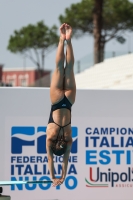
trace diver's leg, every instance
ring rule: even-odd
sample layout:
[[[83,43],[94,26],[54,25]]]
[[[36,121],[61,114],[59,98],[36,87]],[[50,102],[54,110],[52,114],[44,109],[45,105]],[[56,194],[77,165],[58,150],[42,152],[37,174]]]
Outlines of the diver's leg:
[[[66,64],[65,69],[64,86],[65,94],[66,96],[72,104],[74,103],[76,94],[76,86],[74,74],[74,69],[73,71],[74,65],[74,56],[73,49],[71,41],[72,28],[68,25],[66,27],[66,39],[67,43],[66,52]]]
[[[59,42],[56,55],[56,67],[53,74],[50,88],[50,95],[52,104],[54,104],[58,102],[63,98],[64,94],[63,83],[64,85],[64,61],[65,57],[64,52],[64,44],[65,38],[64,33],[65,29],[64,28],[64,24],[62,24],[60,28],[61,35],[60,36]]]

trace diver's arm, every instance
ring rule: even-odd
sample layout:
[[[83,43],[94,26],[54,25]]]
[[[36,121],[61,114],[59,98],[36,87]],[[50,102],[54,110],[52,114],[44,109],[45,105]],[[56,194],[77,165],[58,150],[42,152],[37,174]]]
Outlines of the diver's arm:
[[[71,149],[72,143],[72,141],[69,141],[67,144],[67,148],[65,153],[63,157],[62,170],[62,174],[61,178],[57,179],[55,178],[53,181],[53,186],[56,187],[57,185],[61,185],[64,181],[66,176],[67,171],[68,161]]]
[[[53,153],[51,149],[51,143],[50,139],[47,139],[46,144],[47,150],[48,162],[48,166],[50,173],[51,178],[53,182],[52,186],[54,186],[54,187],[61,184],[62,183],[59,178],[56,178],[54,174],[54,164],[53,157]]]
[[[67,148],[65,154],[64,152],[62,167],[62,177],[61,178],[63,182],[66,176],[68,164],[68,161],[71,149],[72,143],[72,138],[67,144]]]
[[[46,143],[47,154],[48,160],[48,166],[50,173],[51,179],[55,179],[54,172],[54,164],[53,157],[53,153],[51,149],[51,141],[52,140],[48,139],[47,138]]]

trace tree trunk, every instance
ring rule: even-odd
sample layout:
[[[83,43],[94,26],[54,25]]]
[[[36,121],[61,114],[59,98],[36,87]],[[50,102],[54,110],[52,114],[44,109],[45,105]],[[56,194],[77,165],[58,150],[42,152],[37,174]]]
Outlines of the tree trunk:
[[[102,61],[101,56],[101,49],[102,33],[101,35],[102,29],[102,14],[103,0],[94,0],[94,4],[93,17],[93,28],[94,44],[94,64],[98,63]]]
[[[45,53],[44,54],[45,49],[43,47],[42,52],[42,68],[44,71],[44,65]]]
[[[39,80],[39,87],[42,87],[41,76],[42,78],[42,70],[40,69],[40,65],[38,63],[37,67],[38,65],[38,75],[37,79]]]
[[[103,41],[101,41],[100,48],[100,62],[103,62],[104,60],[104,52],[105,42]]]

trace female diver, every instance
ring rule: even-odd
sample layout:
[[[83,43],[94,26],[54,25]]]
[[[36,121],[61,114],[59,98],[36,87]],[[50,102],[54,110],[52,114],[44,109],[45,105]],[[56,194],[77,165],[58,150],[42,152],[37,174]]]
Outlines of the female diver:
[[[76,89],[73,67],[74,67],[74,57],[72,45],[71,40],[72,33],[72,29],[70,25],[69,25],[65,23],[61,25],[60,30],[60,37],[56,55],[56,67],[54,72],[52,78],[50,89],[50,96],[52,104],[51,109],[51,111],[47,128],[47,135],[46,144],[48,160],[48,165],[50,173],[51,178],[53,182],[53,186],[56,186],[62,184],[66,176],[69,156],[71,149],[72,144],[71,127],[71,108],[75,101]],[[54,174],[54,167],[53,154],[59,156],[63,155],[62,170],[62,174],[61,178],[56,178]],[[64,52],[64,43],[66,40],[66,64],[64,69],[64,66],[65,57]]]

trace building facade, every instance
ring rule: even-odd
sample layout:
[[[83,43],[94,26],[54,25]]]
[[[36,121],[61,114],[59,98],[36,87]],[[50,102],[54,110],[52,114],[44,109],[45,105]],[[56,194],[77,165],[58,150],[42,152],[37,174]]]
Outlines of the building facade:
[[[36,81],[37,81],[41,78],[42,80],[42,77],[44,81],[42,86],[47,87],[51,86],[50,85],[50,81],[51,71],[45,70],[46,71],[41,70],[39,75],[37,68],[26,68],[25,70],[21,68],[0,68],[2,69],[2,73],[0,70],[1,75],[1,79],[2,83],[8,84],[14,87],[22,86],[23,87],[31,86],[35,86]]]
[[[0,83],[2,80],[2,74],[3,66],[4,65],[0,64]]]

